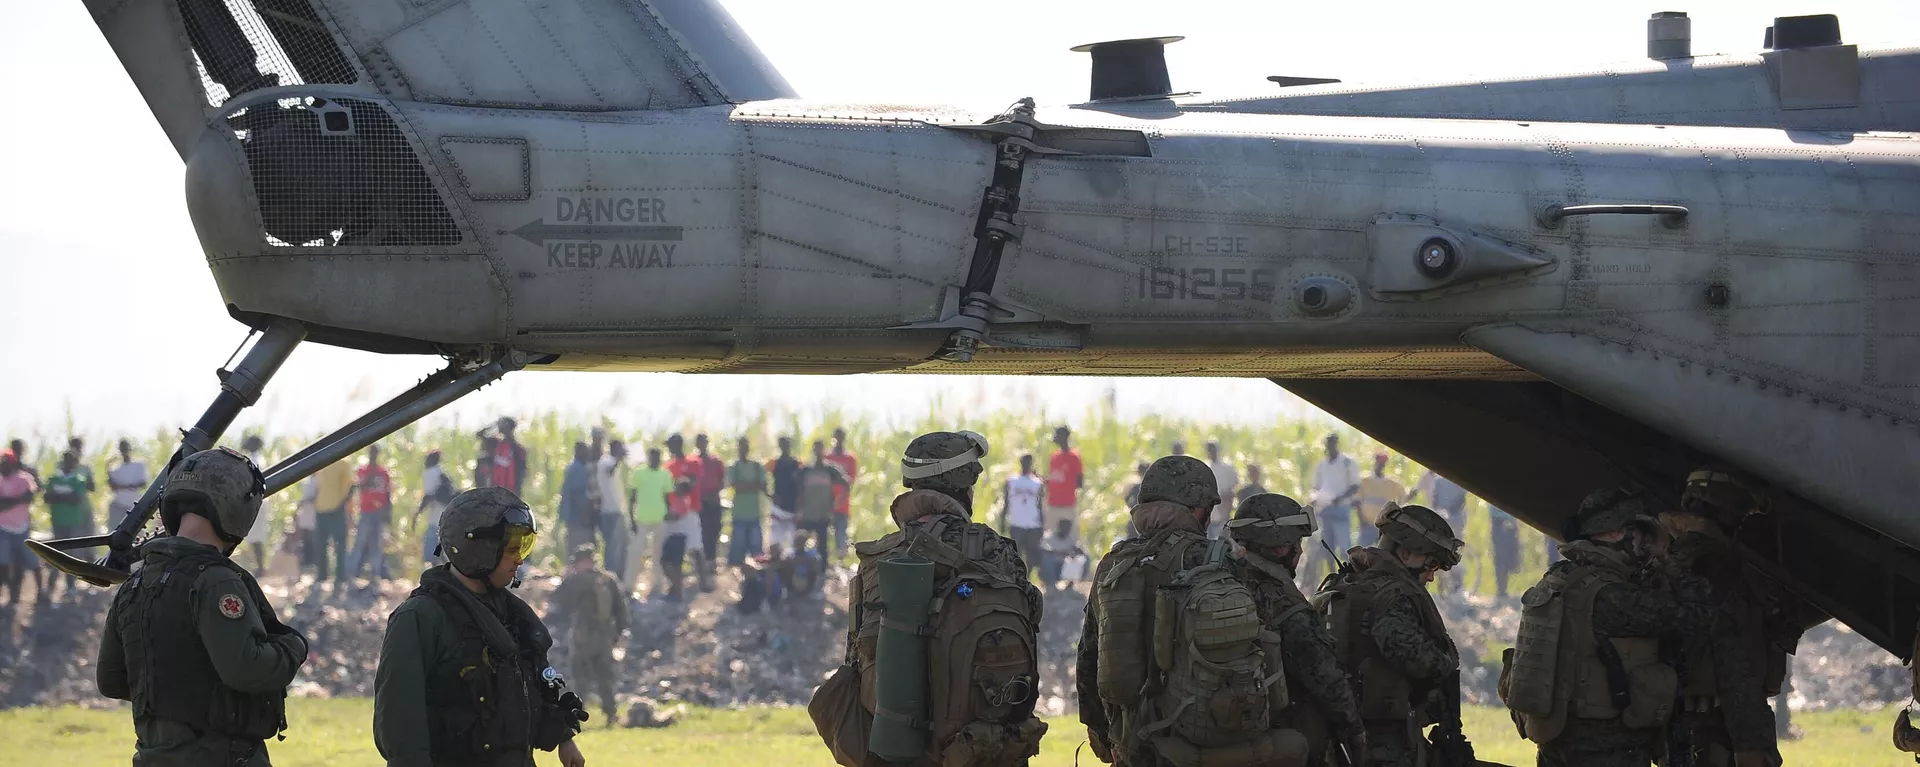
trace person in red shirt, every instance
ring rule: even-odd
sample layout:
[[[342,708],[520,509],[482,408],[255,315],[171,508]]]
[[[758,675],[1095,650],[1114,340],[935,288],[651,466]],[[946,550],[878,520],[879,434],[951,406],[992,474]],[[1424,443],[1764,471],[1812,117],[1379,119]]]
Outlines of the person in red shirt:
[[[711,591],[719,540],[725,516],[725,508],[722,504],[721,494],[726,485],[726,463],[719,457],[710,453],[707,434],[701,433],[695,436],[698,467],[696,487],[700,503],[699,513],[702,554],[700,589],[704,592]]]
[[[358,517],[353,546],[349,555],[346,576],[349,580],[358,576],[363,562],[370,565],[370,578],[376,581],[384,581],[390,578],[385,556],[385,532],[391,521],[391,475],[381,464],[381,451],[378,445],[368,447],[366,462],[357,469],[355,482],[358,498]]]
[[[501,417],[491,430],[481,430],[481,449],[476,461],[476,487],[493,486],[507,488],[520,496],[527,471],[526,449],[515,439],[517,423],[512,417]]]
[[[1045,530],[1060,530],[1062,521],[1068,522],[1067,540],[1076,540],[1079,532],[1077,513],[1077,493],[1084,485],[1083,467],[1079,454],[1070,447],[1070,429],[1062,425],[1055,430],[1053,440],[1059,449],[1050,456],[1045,495]]]
[[[665,525],[665,536],[661,550],[662,565],[667,577],[668,590],[665,599],[674,602],[681,602],[685,556],[688,545],[700,531],[699,520],[701,507],[697,484],[701,469],[701,461],[684,455],[684,438],[679,434],[670,435],[665,443],[670,457],[665,466],[673,480],[673,490],[668,497],[668,515]]]
[[[836,427],[832,435],[832,450],[825,456],[826,460],[840,467],[845,476],[846,485],[835,485],[835,504],[832,522],[835,541],[835,559],[844,558],[848,545],[848,533],[850,514],[850,500],[852,484],[857,479],[858,467],[857,458],[845,450],[846,433],[844,428]],[[824,548],[824,540],[817,544]]]

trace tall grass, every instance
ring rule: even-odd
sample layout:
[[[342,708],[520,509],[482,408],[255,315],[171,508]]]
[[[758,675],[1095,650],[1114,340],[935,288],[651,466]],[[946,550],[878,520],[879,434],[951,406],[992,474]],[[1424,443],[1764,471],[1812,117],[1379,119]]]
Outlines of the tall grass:
[[[1076,416],[1047,418],[1011,402],[989,404],[933,401],[917,419],[896,419],[892,424],[869,418],[847,418],[832,409],[802,419],[792,413],[778,420],[761,413],[736,432],[709,434],[714,452],[730,463],[735,459],[735,439],[748,436],[756,461],[774,456],[776,437],[792,436],[796,456],[807,461],[813,440],[829,442],[835,426],[847,430],[847,449],[861,461],[851,500],[851,535],[865,541],[893,529],[885,510],[900,488],[899,454],[914,437],[927,431],[969,429],[987,436],[992,448],[976,492],[975,517],[983,521],[996,518],[1003,480],[1017,474],[1020,455],[1033,454],[1037,471],[1045,473],[1054,427],[1068,425],[1085,467],[1086,485],[1079,498],[1085,540],[1099,550],[1125,530],[1124,492],[1137,480],[1136,464],[1169,454],[1175,442],[1184,443],[1188,453],[1204,458],[1205,442],[1216,439],[1245,481],[1248,464],[1262,467],[1265,488],[1306,501],[1313,465],[1322,459],[1321,441],[1329,431],[1340,435],[1343,450],[1369,469],[1379,444],[1351,427],[1298,418],[1261,426],[1216,424],[1152,415],[1130,420],[1116,418],[1110,401],[1101,401]],[[643,463],[646,447],[660,447],[671,432],[686,435],[689,450],[702,424],[690,417],[673,426],[622,430],[610,418],[588,421],[549,411],[518,414],[517,437],[527,450],[529,467],[522,492],[546,531],[556,530],[559,485],[575,441],[587,441],[590,428],[598,425],[629,444],[629,464]],[[426,527],[409,524],[419,500],[425,453],[437,448],[458,487],[470,487],[478,444],[474,429],[456,423],[409,426],[381,442],[383,462],[393,475],[396,518],[389,554],[408,568],[419,563],[418,537]],[[1462,537],[1469,545],[1463,572],[1471,589],[1490,592],[1493,581],[1485,504],[1473,498]],[[173,449],[178,432],[162,430],[135,441],[135,454],[156,472]],[[93,467],[100,489],[93,503],[103,518],[107,499],[106,476],[114,446],[94,439],[84,460]],[[298,489],[279,492],[268,504],[276,543],[292,521]],[[321,435],[265,433],[269,462],[291,454]],[[1522,573],[1538,573],[1545,565],[1544,539],[1538,532],[1522,530]],[[47,440],[29,446],[29,459],[45,473],[51,471],[65,440]],[[1395,454],[1386,473],[1411,489],[1424,468]],[[534,563],[551,565],[560,555],[561,535],[544,535]],[[45,505],[38,505],[35,530],[48,530]],[[224,442],[237,447],[246,434],[229,434]]]

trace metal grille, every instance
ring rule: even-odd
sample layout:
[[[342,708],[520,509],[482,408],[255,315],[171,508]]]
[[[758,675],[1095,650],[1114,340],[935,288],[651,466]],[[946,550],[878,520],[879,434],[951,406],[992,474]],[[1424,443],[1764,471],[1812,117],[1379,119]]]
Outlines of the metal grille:
[[[209,105],[221,106],[233,95],[268,87],[315,83],[350,84],[358,80],[356,71],[307,0],[176,0]]]
[[[458,244],[462,239],[460,230],[399,126],[379,105],[349,98],[332,102],[309,98],[256,106],[228,118],[244,148],[269,243],[278,246],[325,246],[362,247]]]

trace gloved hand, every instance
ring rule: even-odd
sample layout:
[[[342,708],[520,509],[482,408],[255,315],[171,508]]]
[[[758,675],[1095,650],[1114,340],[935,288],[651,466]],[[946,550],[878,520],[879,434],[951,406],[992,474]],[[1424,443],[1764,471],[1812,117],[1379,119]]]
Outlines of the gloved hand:
[[[1095,756],[1103,763],[1111,765],[1114,761],[1111,747],[1103,737],[1089,728],[1088,733],[1088,742]]]
[[[1775,753],[1768,751],[1735,751],[1734,756],[1734,767],[1781,767],[1782,761]]]

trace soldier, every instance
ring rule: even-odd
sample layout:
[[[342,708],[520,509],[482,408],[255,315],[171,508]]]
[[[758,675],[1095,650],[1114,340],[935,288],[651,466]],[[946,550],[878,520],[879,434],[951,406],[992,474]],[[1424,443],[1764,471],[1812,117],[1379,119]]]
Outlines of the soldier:
[[[1751,580],[1731,537],[1748,514],[1764,513],[1764,497],[1729,469],[1708,467],[1690,473],[1681,498],[1681,511],[1663,513],[1660,520],[1674,536],[1668,561],[1674,573],[1698,575],[1710,584],[1715,618],[1710,635],[1687,642],[1684,655],[1684,709],[1680,714],[1688,730],[1696,764],[1702,767],[1764,767],[1779,765],[1774,717],[1766,698],[1778,692],[1784,678],[1786,656],[1797,643],[1802,627],[1780,609],[1786,603],[1769,584]]]
[[[1894,727],[1893,740],[1895,747],[1901,751],[1916,754],[1916,763],[1920,763],[1920,730],[1914,727],[1911,720],[1911,713],[1916,702],[1920,702],[1920,627],[1916,627],[1915,636],[1915,648],[1908,661],[1910,672],[1910,703],[1899,713]]]
[[[1243,499],[1226,528],[1231,539],[1243,548],[1244,578],[1253,591],[1263,624],[1280,637],[1291,706],[1273,717],[1275,725],[1301,731],[1309,745],[1309,764],[1324,764],[1329,734],[1343,744],[1352,759],[1362,759],[1370,752],[1351,687],[1337,657],[1335,642],[1294,582],[1302,553],[1301,542],[1316,530],[1315,515],[1287,496],[1263,492]]]
[[[557,750],[563,767],[583,767],[585,760],[572,738],[587,716],[577,695],[566,690],[546,658],[553,642],[547,629],[527,604],[507,590],[524,558],[532,551],[537,532],[530,508],[503,485],[466,490],[451,501],[440,519],[440,548],[449,563],[425,570],[419,587],[391,614],[375,678],[374,743],[389,767],[426,767],[457,764],[485,767],[527,767],[533,763],[532,750]]]
[[[574,549],[565,578],[550,596],[548,616],[555,630],[565,636],[569,671],[574,679],[581,680],[599,695],[606,725],[612,727],[616,704],[614,691],[616,674],[613,649],[628,628],[629,609],[624,588],[618,578],[594,566],[595,546],[584,544]]]
[[[1430,701],[1445,678],[1458,670],[1459,657],[1426,585],[1435,581],[1438,572],[1459,564],[1461,543],[1443,517],[1426,507],[1388,505],[1376,522],[1380,545],[1350,549],[1352,575],[1336,575],[1325,589],[1339,595],[1330,602],[1331,628],[1345,669],[1354,684],[1371,754],[1366,763],[1378,765],[1412,765],[1426,762],[1427,743],[1418,736],[1424,726],[1437,720]]]
[[[285,731],[285,691],[308,656],[308,643],[300,633],[280,624],[253,577],[229,558],[257,517],[266,490],[260,470],[236,451],[222,448],[191,454],[168,476],[159,511],[167,535],[153,539],[141,548],[143,566],[119,588],[108,614],[97,666],[97,685],[104,696],[131,701],[136,737],[135,765],[240,765],[262,767],[270,764],[265,739]]]
[[[1659,535],[1645,497],[1622,489],[1596,490],[1583,501],[1566,532],[1565,559],[1552,565],[1538,584],[1526,592],[1517,643],[1503,676],[1502,693],[1524,735],[1539,744],[1540,767],[1604,767],[1651,764],[1661,753],[1662,728],[1676,694],[1673,668],[1664,662],[1662,647],[1678,636],[1704,633],[1713,621],[1705,582],[1689,575],[1677,579],[1672,592],[1648,584],[1645,570]]]
[[[1143,592],[1167,583],[1174,573],[1204,564],[1208,551],[1207,528],[1212,509],[1221,501],[1212,469],[1196,458],[1177,454],[1156,460],[1144,473],[1138,490],[1139,502],[1129,513],[1136,536],[1118,542],[1096,568],[1079,646],[1076,686],[1081,722],[1087,727],[1089,746],[1102,762],[1133,767],[1152,767],[1164,761],[1140,733],[1138,694],[1149,664],[1151,627],[1144,613],[1118,614],[1102,608],[1102,603],[1115,603],[1104,595],[1115,570],[1124,563],[1131,570],[1152,559],[1147,581],[1138,585]]]
[[[864,735],[845,740],[833,736],[850,717],[872,722],[874,728],[910,726],[925,730],[926,763],[963,767],[1022,765],[1036,752],[1047,726],[1033,715],[1038,688],[1037,633],[1042,613],[1042,594],[1032,583],[1016,543],[972,519],[974,490],[988,447],[984,438],[972,432],[932,432],[912,440],[901,459],[904,492],[890,503],[890,517],[901,529],[880,539],[856,544],[859,565],[849,590],[857,597],[850,614],[845,665],[818,693],[810,707],[825,710],[836,696],[859,700],[856,711],[840,706],[834,716],[816,715],[816,722],[833,721],[822,733],[842,764],[860,761],[868,746]],[[887,630],[924,631],[929,638],[928,664],[951,656],[956,666],[938,671],[949,682],[932,688],[917,710],[900,710],[904,703],[888,701],[890,674],[926,675],[925,668],[892,669],[878,665],[879,633]],[[881,561],[904,555],[933,561],[936,599],[945,602],[927,626],[899,626],[900,617],[881,611]],[[858,680],[858,696],[847,696],[853,678]]]

